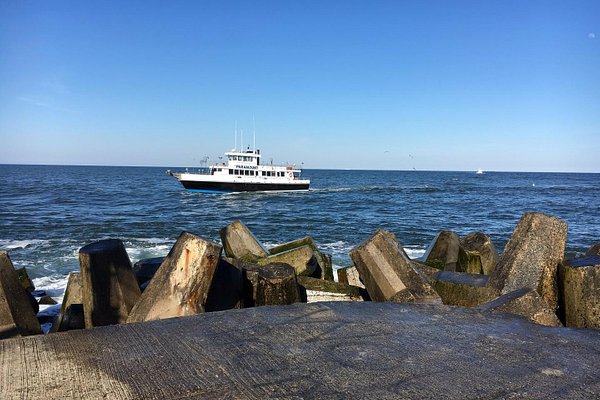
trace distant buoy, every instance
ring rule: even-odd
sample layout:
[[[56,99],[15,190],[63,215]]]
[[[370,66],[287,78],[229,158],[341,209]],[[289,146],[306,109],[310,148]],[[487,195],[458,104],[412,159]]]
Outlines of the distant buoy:
[[[533,183],[532,186],[535,187],[535,183]]]

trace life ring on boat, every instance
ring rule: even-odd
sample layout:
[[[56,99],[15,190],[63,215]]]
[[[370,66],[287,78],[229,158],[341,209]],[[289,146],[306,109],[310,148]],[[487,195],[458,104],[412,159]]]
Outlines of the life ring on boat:
[[[288,172],[288,176],[291,180],[293,178],[293,174],[290,170],[290,172]]]

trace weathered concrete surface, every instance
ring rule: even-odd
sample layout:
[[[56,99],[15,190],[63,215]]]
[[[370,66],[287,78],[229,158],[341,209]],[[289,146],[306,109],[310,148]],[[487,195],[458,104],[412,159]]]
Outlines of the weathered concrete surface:
[[[182,232],[157,272],[129,314],[128,323],[175,317],[204,312],[209,289],[221,254],[222,248],[219,244],[187,232]]]
[[[165,257],[155,257],[153,258],[143,259],[136,262],[133,266],[133,271],[135,275],[139,285],[141,285],[153,278],[163,261],[164,261]]]
[[[293,267],[297,275],[308,276],[313,276],[317,272],[318,264],[317,259],[314,252],[310,246],[304,245],[263,258],[255,260],[257,265],[264,265],[276,263],[284,263]],[[321,275],[320,270],[317,275]]]
[[[52,330],[53,332],[64,331],[75,329],[81,329],[85,328],[84,324],[83,307],[83,301],[81,280],[81,276],[79,272],[71,272],[69,275],[67,285],[64,294],[60,312],[53,323]]]
[[[463,272],[475,274],[482,274],[489,275],[495,268],[499,260],[499,256],[492,241],[489,236],[481,232],[475,232],[468,235],[461,240],[456,268],[456,272]]]
[[[554,311],[553,311],[535,290],[528,288],[523,288],[501,296],[496,299],[476,307],[482,311],[489,311],[504,312],[519,315],[524,317],[535,323],[548,326],[553,326],[557,327],[562,325]]]
[[[458,254],[460,246],[460,237],[454,232],[446,230],[441,230],[436,236],[427,249],[422,259],[426,262],[439,268],[448,271],[456,271],[456,266],[458,259]]]
[[[575,327],[600,328],[600,256],[587,257],[574,259],[565,261],[561,266],[560,270],[562,297],[564,304],[563,310],[564,310],[566,326]]]
[[[208,294],[205,307],[205,312],[220,311],[230,309],[243,307],[243,282],[241,269],[222,257],[221,257],[217,265]]]
[[[540,213],[525,213],[520,220],[504,250],[496,268],[490,276],[489,284],[505,294],[524,287],[536,289],[552,309],[556,310],[558,305],[557,270],[564,257],[567,235],[567,224],[558,218]]]
[[[35,287],[32,281],[29,276],[26,267],[21,267],[23,268],[16,269],[17,276],[20,283],[24,289],[31,293],[35,290]]]
[[[241,221],[237,220],[220,230],[220,234],[224,251],[227,257],[241,259],[247,261],[252,261],[258,258],[266,257],[269,253],[246,226]]]
[[[364,284],[360,280],[360,276],[355,266],[350,266],[346,267],[340,268],[337,271],[338,278],[338,282],[340,283],[349,285],[365,289]]]
[[[312,250],[318,264],[320,277],[322,279],[333,281],[333,267],[330,255],[320,252],[314,241],[311,237],[306,237],[304,238],[289,242],[269,249],[269,253],[272,255],[281,253],[296,248],[304,246],[309,246]]]
[[[393,234],[380,228],[367,240],[350,251],[350,255],[370,296],[373,301],[417,302],[441,302],[440,298],[427,281],[426,277],[413,268],[411,261]]]
[[[600,256],[600,243],[597,243],[592,246],[588,250],[585,255],[588,257],[593,256]]]
[[[79,249],[79,256],[85,323],[86,328],[122,323],[125,323],[131,310],[140,297],[140,290],[132,270],[131,262],[122,241],[117,239],[106,239],[89,244]]]
[[[302,276],[297,276],[298,285],[302,288],[303,301],[311,302],[316,301],[362,301],[366,298],[369,298],[367,291],[361,288],[337,282]]]
[[[29,299],[30,293],[25,290],[19,281],[18,277],[8,253],[4,251],[0,251],[0,339],[17,336],[22,336],[38,334],[42,333],[38,320],[37,320]]]
[[[544,327],[507,314],[481,313],[474,310],[418,304],[360,303],[339,302],[256,308],[203,314],[181,318],[0,341],[0,398],[8,400],[25,398],[36,399],[95,398],[124,399],[427,399],[591,399],[600,397],[600,353],[598,349],[600,331]]]
[[[420,272],[421,276],[425,276],[427,278],[427,282],[431,283],[431,282],[437,275],[440,271],[440,269],[431,266],[419,261],[411,260],[411,264],[416,271]]]
[[[282,263],[274,263],[263,266],[257,270],[256,295],[254,300],[255,306],[276,305],[288,305],[301,301],[299,290],[294,269],[290,265]]]
[[[461,273],[448,271],[441,271],[432,280],[432,285],[441,298],[444,304],[466,307],[474,307],[494,299],[500,295],[499,291],[493,287],[487,286],[489,276],[485,275]]]

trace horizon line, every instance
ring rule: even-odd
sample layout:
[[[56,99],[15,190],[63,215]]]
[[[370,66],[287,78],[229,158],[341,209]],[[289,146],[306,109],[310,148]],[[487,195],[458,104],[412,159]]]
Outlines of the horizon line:
[[[0,166],[37,166],[41,167],[45,166],[50,167],[98,167],[121,168],[163,168],[167,169],[176,168],[206,168],[208,167],[193,166],[195,167],[175,166],[145,165],[116,165],[94,164],[60,164],[10,163],[0,163]],[[475,173],[477,169],[454,170],[434,169],[374,169],[352,168],[302,168],[302,170],[320,170],[343,171],[370,171],[393,172],[464,172]],[[487,173],[543,173],[566,174],[600,174],[600,171],[536,171],[514,170],[483,170],[484,174]]]

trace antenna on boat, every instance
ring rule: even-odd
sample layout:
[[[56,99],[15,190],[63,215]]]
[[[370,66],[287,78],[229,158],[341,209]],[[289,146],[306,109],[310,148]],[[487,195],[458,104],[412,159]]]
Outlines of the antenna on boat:
[[[235,142],[234,151],[238,150],[237,149],[237,119],[235,122]]]
[[[243,130],[242,129],[240,135],[241,146],[241,150],[239,151],[243,151]]]
[[[255,118],[253,114],[253,151],[255,152],[256,148],[256,144],[255,127]]]

